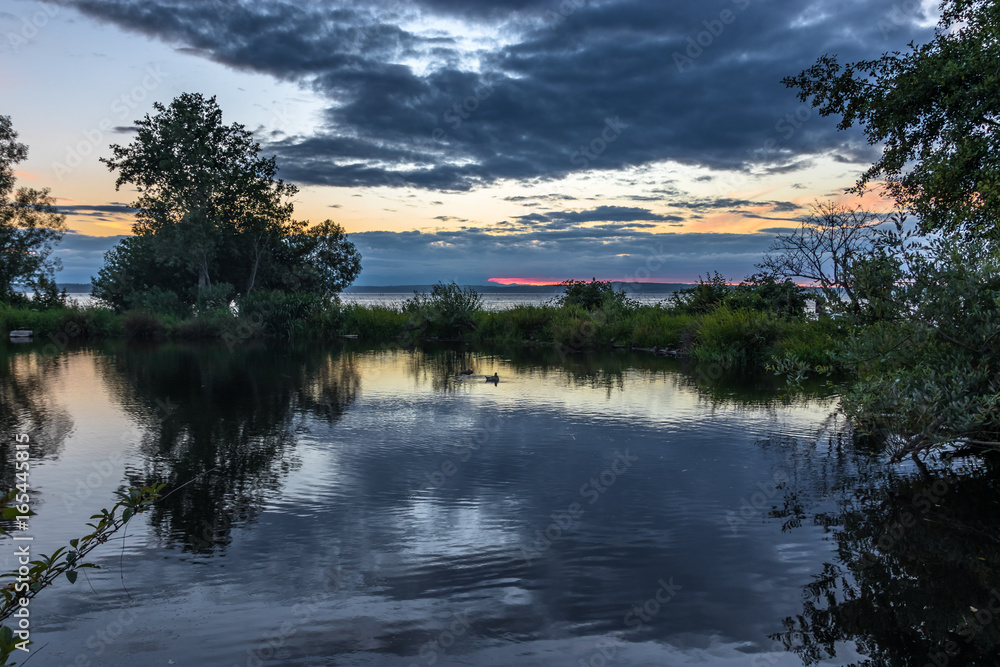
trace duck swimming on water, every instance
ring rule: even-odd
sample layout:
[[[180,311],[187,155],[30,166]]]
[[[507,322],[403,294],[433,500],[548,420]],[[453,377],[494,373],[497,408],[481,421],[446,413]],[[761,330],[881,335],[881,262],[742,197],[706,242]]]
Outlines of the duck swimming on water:
[[[488,382],[498,383],[499,379],[498,373],[495,372],[494,375],[490,376],[485,376],[485,381]]]

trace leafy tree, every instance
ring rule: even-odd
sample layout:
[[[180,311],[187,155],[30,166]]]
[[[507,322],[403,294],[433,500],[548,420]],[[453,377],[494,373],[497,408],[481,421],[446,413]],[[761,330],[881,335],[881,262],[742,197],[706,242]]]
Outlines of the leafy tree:
[[[1000,450],[1000,300],[1000,250],[987,239],[939,239],[904,247],[904,279],[896,282],[898,309],[905,317],[868,326],[850,338],[840,358],[854,370],[859,380],[844,393],[844,411],[869,431],[887,434],[886,445],[894,460],[938,450],[955,449],[976,452]]]
[[[62,238],[65,228],[65,216],[58,214],[48,189],[17,188],[16,192],[13,165],[26,159],[28,148],[18,141],[9,116],[0,116],[0,302],[23,302],[23,297],[13,289],[19,285],[33,288],[40,303],[63,302],[55,287],[54,274],[61,266],[58,258],[50,258],[54,247]]]
[[[694,314],[703,314],[716,309],[727,299],[732,292],[733,288],[729,283],[726,278],[716,271],[711,275],[706,274],[704,279],[699,275],[698,284],[693,287],[679,290],[672,296],[672,305],[677,311]]]
[[[260,147],[249,131],[239,124],[225,125],[215,98],[206,99],[199,94],[184,93],[167,107],[155,102],[156,115],[137,121],[138,135],[129,146],[111,145],[112,158],[101,158],[110,170],[119,172],[115,188],[128,184],[138,187],[136,236],[155,238],[154,248],[162,263],[195,273],[198,288],[210,287],[214,279],[241,285],[244,292],[252,291],[259,268],[272,243],[290,230],[292,205],[288,200],[298,189],[277,178],[276,159],[259,157]]]
[[[272,272],[269,278],[271,284],[279,285],[283,282],[288,289],[327,296],[335,295],[351,284],[361,272],[361,257],[354,244],[347,239],[347,234],[340,224],[327,220],[311,227],[305,227],[301,222],[295,233],[285,237],[282,249],[274,254],[278,260],[269,267]]]
[[[252,134],[239,124],[225,125],[215,99],[185,92],[167,107],[155,103],[156,114],[137,121],[138,135],[130,146],[112,146],[113,157],[103,160],[112,171],[119,171],[116,187],[131,183],[139,189],[135,234],[105,255],[105,265],[94,282],[94,296],[118,309],[166,307],[182,311],[206,299],[198,295],[225,293],[238,299],[258,289],[305,292],[329,298],[351,283],[360,272],[360,255],[341,227],[330,220],[314,227],[292,219],[293,206],[290,199],[298,189],[278,179],[275,157],[263,158]],[[232,289],[215,289],[220,283]]]
[[[840,116],[840,130],[860,123],[870,144],[885,146],[881,156],[860,178],[855,190],[861,192],[873,181],[884,177],[889,194],[903,207],[918,213],[923,230],[986,230],[996,228],[1000,201],[1000,90],[1000,5],[990,0],[945,0],[941,5],[943,12],[933,41],[917,46],[911,44],[907,53],[887,53],[878,59],[841,65],[835,55],[824,55],[810,68],[783,81],[789,87],[798,88],[801,101],[811,100],[823,116]]]
[[[743,308],[755,311],[770,312],[788,317],[800,317],[804,315],[808,299],[810,295],[809,290],[796,284],[787,278],[780,281],[770,274],[755,274],[748,277],[729,292],[725,301],[731,308]]]
[[[104,255],[104,265],[93,280],[92,296],[118,311],[136,308],[169,314],[181,314],[186,305],[192,304],[192,298],[181,298],[185,293],[184,286],[193,284],[198,278],[193,268],[166,262],[157,254],[155,240],[151,235],[125,237]]]
[[[587,310],[594,310],[604,307],[628,307],[632,305],[623,288],[615,292],[611,281],[599,281],[594,277],[590,282],[573,280],[566,280],[559,284],[564,286],[564,293],[559,297],[558,302],[561,306],[578,306]]]
[[[878,227],[889,220],[891,216],[866,212],[860,206],[851,208],[831,202],[821,202],[814,206],[810,215],[791,233],[778,235],[761,263],[757,265],[764,273],[787,279],[799,278],[811,281],[819,287],[828,303],[835,307],[843,302],[841,295],[846,297],[850,312],[857,313],[861,310],[862,302],[858,291],[855,264],[869,255],[876,239]]]

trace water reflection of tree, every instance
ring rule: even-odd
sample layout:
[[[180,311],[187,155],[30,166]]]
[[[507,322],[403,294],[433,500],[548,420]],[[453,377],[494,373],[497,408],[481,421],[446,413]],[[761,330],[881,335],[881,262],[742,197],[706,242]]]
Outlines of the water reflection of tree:
[[[294,452],[295,434],[305,417],[333,422],[341,418],[357,394],[361,379],[352,357],[304,350],[274,350],[259,346],[230,351],[222,347],[167,345],[155,347],[127,346],[105,360],[109,386],[115,386],[124,409],[130,412],[147,428],[142,445],[145,461],[143,470],[128,471],[131,485],[162,481],[175,491],[158,504],[151,516],[152,525],[194,551],[206,551],[228,541],[232,524],[254,517],[268,496],[278,493],[283,475],[297,465]]]
[[[0,458],[0,489],[6,491],[14,486],[14,434],[25,434],[29,435],[29,452],[33,461],[54,457],[61,449],[72,426],[72,419],[66,411],[54,401],[52,389],[53,382],[66,362],[66,357],[34,353],[30,348],[12,349],[0,346],[0,433],[3,439],[3,454]]]
[[[483,380],[482,376],[488,373],[482,368],[483,358],[465,347],[441,346],[428,346],[424,349],[409,351],[405,360],[406,372],[418,382],[429,381],[435,391],[451,393],[457,390],[462,370],[473,370],[479,380]],[[490,374],[495,371],[490,368]]]
[[[444,344],[425,344],[416,350],[412,349],[407,353],[405,368],[408,375],[421,382],[429,382],[434,390],[447,393],[456,391],[466,380],[461,377],[461,370],[474,370],[473,378],[480,379],[504,366],[513,368],[522,380],[530,380],[533,375],[550,377],[553,372],[560,373],[569,387],[603,389],[608,393],[624,391],[630,373],[661,373],[669,377],[677,387],[696,390],[709,408],[736,405],[760,407],[788,405],[794,397],[783,378],[769,372],[725,370],[718,364],[700,364],[625,350],[603,350],[575,351],[548,346],[532,347],[481,346],[475,349],[466,345]],[[834,394],[824,378],[813,378],[795,389],[794,400],[828,397]]]
[[[455,392],[465,381],[480,380],[504,367],[514,369],[521,379],[530,381],[534,375],[541,377],[549,376],[553,372],[561,372],[569,386],[606,389],[609,393],[623,390],[627,373],[637,367],[645,368],[647,362],[661,368],[663,360],[648,355],[637,355],[626,352],[596,351],[581,353],[547,347],[531,348],[523,347],[482,347],[474,351],[466,346],[426,345],[407,358],[407,373],[419,381],[429,381],[436,391]],[[462,378],[461,370],[474,370],[474,375],[469,379]]]
[[[803,613],[784,620],[785,631],[773,636],[810,666],[835,655],[836,642],[853,641],[868,658],[860,665],[995,665],[1000,646],[1000,473],[984,468],[929,477],[917,473],[893,475],[882,479],[860,479],[837,511],[814,513],[813,522],[828,527],[837,543],[838,562],[825,564],[824,569],[804,591]]]

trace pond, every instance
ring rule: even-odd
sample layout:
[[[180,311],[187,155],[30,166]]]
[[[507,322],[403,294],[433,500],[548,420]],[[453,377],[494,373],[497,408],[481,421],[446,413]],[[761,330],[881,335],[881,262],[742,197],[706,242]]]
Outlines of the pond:
[[[845,425],[835,396],[819,385],[793,397],[771,376],[728,377],[715,367],[689,367],[673,360],[630,354],[561,355],[554,351],[338,349],[112,344],[46,354],[38,344],[0,349],[0,427],[6,444],[19,432],[30,435],[33,553],[49,552],[83,534],[90,515],[113,504],[115,490],[163,480],[174,492],[130,523],[127,534],[94,552],[101,569],[86,571],[74,585],[63,579],[31,603],[33,665],[389,665],[851,665],[993,664],[1000,640],[998,577],[998,476],[974,467],[925,477],[906,466],[892,466]],[[0,557],[4,572],[16,567],[13,542],[4,537]],[[12,443],[0,469],[6,487],[13,486]]]

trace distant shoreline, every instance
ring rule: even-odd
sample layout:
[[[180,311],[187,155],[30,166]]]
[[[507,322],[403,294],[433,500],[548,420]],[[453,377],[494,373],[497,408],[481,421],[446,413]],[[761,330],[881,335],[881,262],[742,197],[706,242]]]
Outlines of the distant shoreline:
[[[468,284],[460,287],[470,287],[483,294],[562,294],[566,287],[562,285],[530,285]],[[350,294],[411,294],[415,291],[420,292],[431,292],[433,284],[402,284],[400,285],[354,285],[347,288],[342,292]],[[691,287],[694,283],[631,283],[611,281],[615,290],[622,289],[629,293],[636,292],[655,294],[671,294],[679,290]],[[89,283],[57,283],[58,288],[72,294],[90,294],[93,286]],[[31,291],[22,289],[22,292],[28,293]]]
[[[489,285],[471,284],[460,287],[471,287],[480,293],[501,294],[562,294],[566,289],[564,285],[503,285],[495,284]],[[637,292],[671,294],[679,290],[691,287],[694,283],[628,283],[616,281],[611,282],[615,290],[623,289],[627,292]],[[429,292],[434,286],[430,284],[363,286],[352,286],[345,289],[343,293],[366,293],[370,294],[387,293],[395,293]]]

